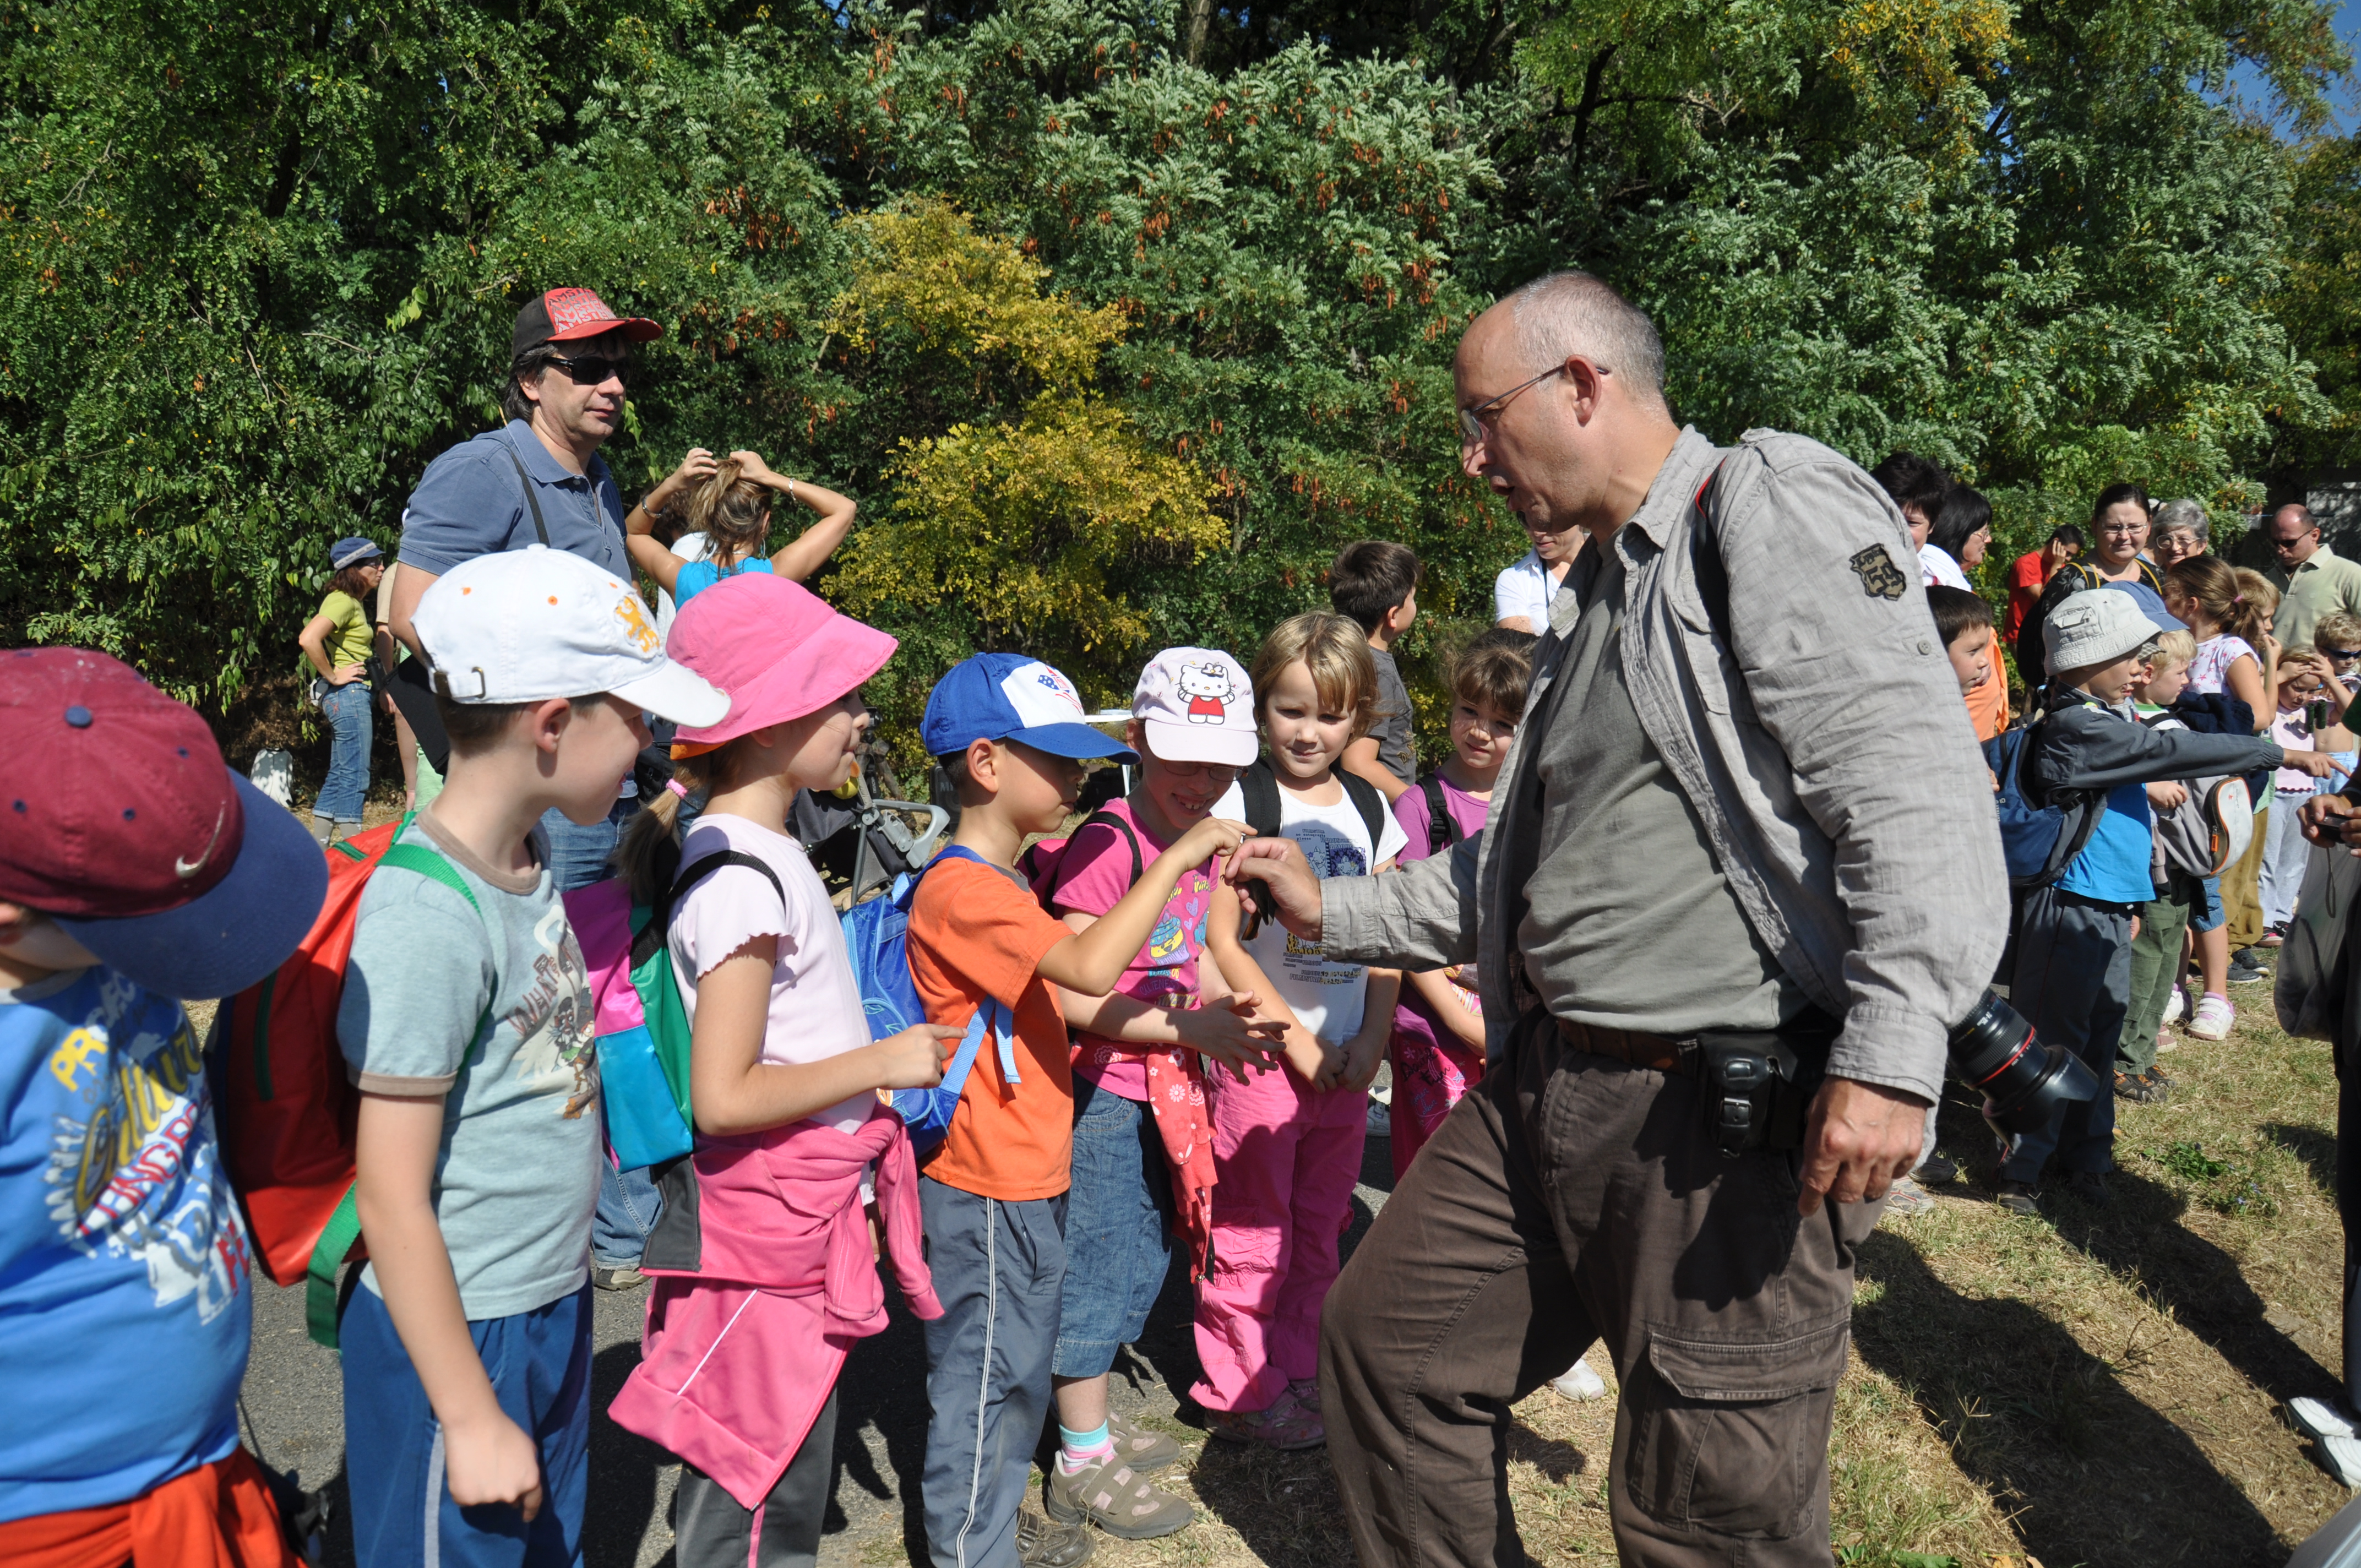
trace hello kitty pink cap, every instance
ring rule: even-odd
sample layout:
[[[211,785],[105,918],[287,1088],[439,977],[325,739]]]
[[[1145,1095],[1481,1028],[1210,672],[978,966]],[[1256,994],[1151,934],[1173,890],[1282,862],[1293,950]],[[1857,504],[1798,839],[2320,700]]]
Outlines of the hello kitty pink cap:
[[[1131,712],[1144,726],[1148,751],[1164,761],[1245,767],[1255,760],[1259,748],[1251,688],[1246,672],[1231,655],[1220,651],[1187,647],[1164,650],[1146,667],[1136,688]]]

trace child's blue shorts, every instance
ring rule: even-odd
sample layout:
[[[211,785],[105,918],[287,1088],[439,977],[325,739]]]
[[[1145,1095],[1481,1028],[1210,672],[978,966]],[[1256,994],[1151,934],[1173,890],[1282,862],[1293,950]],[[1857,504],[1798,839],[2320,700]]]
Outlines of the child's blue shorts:
[[[2220,891],[2220,878],[2209,875],[2199,883],[2197,896],[2191,901],[2190,926],[2192,930],[2202,932],[2218,928],[2224,923],[2225,916]]]
[[[340,1321],[346,1465],[357,1559],[361,1568],[415,1568],[423,1563],[472,1568],[567,1568],[581,1562],[581,1530],[586,1503],[592,1349],[591,1288],[588,1287],[532,1311],[468,1323],[501,1409],[537,1442],[543,1473],[544,1506],[529,1526],[512,1506],[459,1508],[448,1495],[443,1432],[382,1300],[365,1287],[355,1288]]]
[[[1170,1271],[1171,1242],[1156,1185],[1170,1183],[1162,1146],[1145,1106],[1076,1075],[1074,1084],[1077,1114],[1065,1228],[1067,1265],[1052,1369],[1060,1377],[1091,1377],[1108,1372],[1121,1345],[1138,1340]]]

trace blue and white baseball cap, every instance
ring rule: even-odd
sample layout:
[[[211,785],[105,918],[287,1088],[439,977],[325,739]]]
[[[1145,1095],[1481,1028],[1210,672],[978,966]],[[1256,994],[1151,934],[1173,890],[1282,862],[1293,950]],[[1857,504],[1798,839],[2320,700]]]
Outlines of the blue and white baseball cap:
[[[929,755],[942,757],[961,753],[976,740],[1016,741],[1054,755],[1072,759],[1108,758],[1128,763],[1137,762],[1137,754],[1089,724],[1076,687],[1065,675],[1046,663],[1016,653],[982,653],[972,657],[950,670],[930,692],[922,722],[922,741]]]

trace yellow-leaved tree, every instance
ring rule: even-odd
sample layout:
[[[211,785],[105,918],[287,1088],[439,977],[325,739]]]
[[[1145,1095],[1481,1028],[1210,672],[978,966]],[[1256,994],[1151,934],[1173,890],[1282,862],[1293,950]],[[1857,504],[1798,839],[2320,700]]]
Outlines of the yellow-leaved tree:
[[[1109,565],[1159,558],[1182,570],[1229,538],[1227,524],[1210,510],[1213,485],[1187,461],[1146,444],[1124,411],[1094,389],[1104,355],[1123,337],[1123,315],[1046,288],[1049,271],[1006,239],[978,232],[967,214],[945,201],[927,201],[845,219],[856,259],[853,285],[835,301],[828,326],[869,369],[868,381],[892,376],[919,402],[966,414],[936,426],[939,433],[901,436],[887,476],[894,490],[888,517],[862,530],[842,558],[829,592],[849,612],[877,621],[943,658],[971,647],[1029,652],[1066,665],[1094,698],[1127,694],[1130,682],[1115,661],[1148,637],[1149,619],[1110,582]],[[940,671],[909,669],[903,678],[928,682]]]

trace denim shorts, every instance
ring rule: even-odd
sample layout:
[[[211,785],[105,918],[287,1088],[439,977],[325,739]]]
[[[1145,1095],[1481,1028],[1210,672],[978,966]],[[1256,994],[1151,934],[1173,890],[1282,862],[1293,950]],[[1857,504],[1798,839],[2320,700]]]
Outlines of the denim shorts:
[[[2209,875],[2197,885],[2196,896],[2191,899],[2189,923],[2192,930],[2202,932],[2219,928],[2225,921],[2225,913],[2220,894],[2220,878]]]
[[[1067,1267],[1052,1371],[1060,1377],[1091,1377],[1108,1372],[1119,1347],[1140,1337],[1170,1269],[1170,1244],[1165,1213],[1153,1184],[1169,1180],[1162,1147],[1142,1105],[1075,1075],[1076,1109],[1071,1187],[1065,1222]]]

